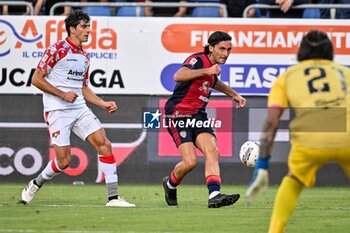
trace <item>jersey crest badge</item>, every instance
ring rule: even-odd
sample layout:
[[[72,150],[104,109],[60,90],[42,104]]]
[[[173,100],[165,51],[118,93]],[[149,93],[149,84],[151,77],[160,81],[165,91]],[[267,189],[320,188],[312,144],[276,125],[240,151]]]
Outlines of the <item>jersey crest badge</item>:
[[[186,131],[182,131],[179,133],[182,138],[186,138],[187,134]]]
[[[56,138],[60,135],[60,131],[55,131],[57,132],[52,133],[52,137],[55,138]]]

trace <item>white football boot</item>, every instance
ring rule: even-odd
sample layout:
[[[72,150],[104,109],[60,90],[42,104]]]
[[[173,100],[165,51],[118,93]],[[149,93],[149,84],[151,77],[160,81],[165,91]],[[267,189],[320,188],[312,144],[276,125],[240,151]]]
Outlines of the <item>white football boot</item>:
[[[40,188],[36,185],[33,183],[34,179],[30,181],[27,186],[23,189],[22,194],[22,203],[27,204],[29,204],[32,200],[36,194],[39,190]]]
[[[135,207],[136,205],[130,203],[125,200],[119,196],[118,195],[118,199],[113,199],[108,201],[106,204],[107,207]]]

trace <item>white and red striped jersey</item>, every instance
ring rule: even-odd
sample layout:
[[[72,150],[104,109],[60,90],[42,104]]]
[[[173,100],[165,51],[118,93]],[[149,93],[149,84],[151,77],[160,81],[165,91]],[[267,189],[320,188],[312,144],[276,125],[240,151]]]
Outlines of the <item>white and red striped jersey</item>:
[[[67,38],[50,46],[45,52],[43,57],[38,64],[37,68],[45,72],[46,74],[45,78],[51,85],[65,92],[72,91],[76,92],[78,96],[74,103],[69,103],[62,100],[57,96],[52,95],[48,93],[43,92],[43,99],[44,111],[46,112],[54,110],[80,108],[86,104],[82,92],[82,86],[88,84],[88,77],[90,61],[87,54],[82,47],[78,47],[71,42],[68,38]]]

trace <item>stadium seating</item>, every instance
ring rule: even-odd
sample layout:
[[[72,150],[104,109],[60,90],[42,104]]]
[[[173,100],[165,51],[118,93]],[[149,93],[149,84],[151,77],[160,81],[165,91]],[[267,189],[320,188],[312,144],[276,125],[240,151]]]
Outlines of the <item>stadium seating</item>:
[[[111,16],[113,15],[112,10],[111,8],[107,7],[83,7],[82,10],[91,16]]]
[[[220,17],[219,10],[219,8],[217,7],[195,7],[192,12],[192,17]]]
[[[117,11],[117,16],[144,16],[144,11],[143,7],[138,8],[136,7],[120,7]],[[136,12],[139,10],[141,12]]]
[[[188,2],[195,2],[210,3],[219,3],[219,0],[188,0]]]
[[[303,13],[303,18],[321,18],[320,12],[319,9],[305,9]]]

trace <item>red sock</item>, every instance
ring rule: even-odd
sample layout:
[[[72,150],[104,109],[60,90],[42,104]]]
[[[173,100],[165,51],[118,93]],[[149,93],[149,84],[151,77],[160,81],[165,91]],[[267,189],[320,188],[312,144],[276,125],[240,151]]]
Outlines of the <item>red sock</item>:
[[[182,180],[179,179],[175,176],[174,171],[172,171],[169,179],[170,186],[171,184],[174,188],[175,187],[180,184]]]

